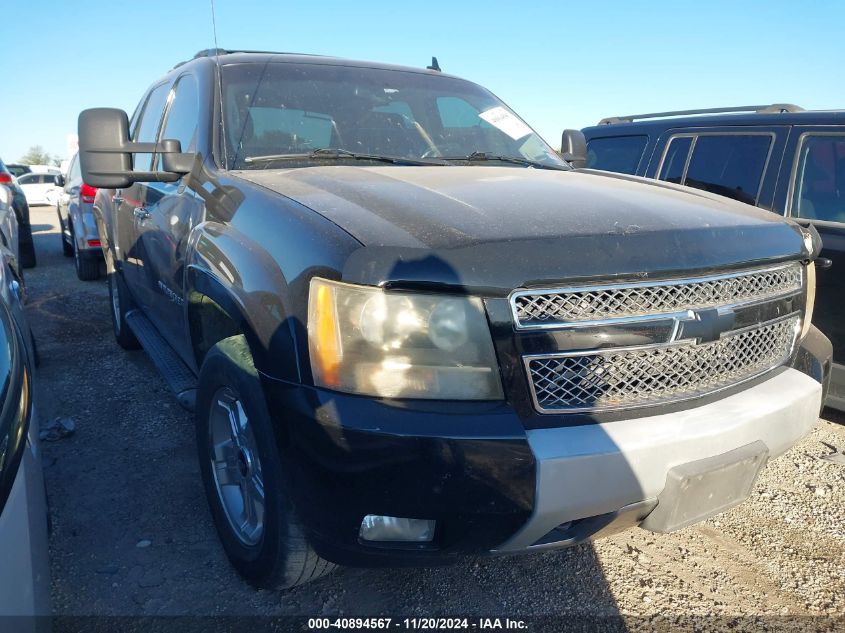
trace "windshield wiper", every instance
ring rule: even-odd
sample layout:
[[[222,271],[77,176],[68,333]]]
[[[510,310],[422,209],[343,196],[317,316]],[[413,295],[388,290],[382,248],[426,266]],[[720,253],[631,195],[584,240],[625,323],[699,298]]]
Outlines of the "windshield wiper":
[[[338,148],[320,148],[308,153],[267,155],[261,156],[250,156],[243,159],[245,164],[254,164],[279,161],[300,160],[331,160],[342,159],[367,160],[402,165],[449,165],[443,160],[438,161],[360,153]]]
[[[527,167],[531,167],[543,169],[551,169],[569,171],[569,168],[562,164],[560,165],[548,164],[523,158],[486,153],[486,152],[475,151],[466,156],[460,157],[443,157],[443,160],[450,161],[480,162],[487,161],[502,162],[523,165]]]

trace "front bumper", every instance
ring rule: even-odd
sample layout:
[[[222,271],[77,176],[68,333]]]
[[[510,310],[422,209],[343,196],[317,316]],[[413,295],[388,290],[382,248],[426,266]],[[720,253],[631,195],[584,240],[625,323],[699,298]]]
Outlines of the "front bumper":
[[[547,547],[546,536],[559,526],[588,518],[615,513],[622,515],[634,510],[642,513],[637,519],[642,520],[652,511],[667,484],[667,476],[673,468],[708,458],[716,457],[761,441],[771,457],[781,454],[808,433],[817,421],[822,401],[822,384],[793,368],[787,368],[764,382],[727,398],[687,411],[616,422],[558,429],[528,430],[528,440],[538,464],[537,501],[532,516],[524,527],[498,549],[503,552]]]
[[[680,467],[702,463],[731,468],[733,451],[753,445],[764,450],[756,465],[783,452],[808,433],[817,420],[826,389],[831,355],[830,343],[814,328],[790,364],[739,392],[680,411],[605,422],[526,431],[522,420],[507,403],[388,402],[289,385],[266,378],[266,394],[277,421],[279,442],[296,507],[311,542],[321,556],[339,564],[359,566],[430,565],[456,560],[459,555],[527,551],[566,546],[641,523],[662,502],[661,513],[678,497],[666,484]],[[431,544],[372,544],[359,540],[360,521],[368,514],[437,520],[435,539]],[[754,481],[746,477],[746,489],[730,490],[730,499],[743,500]]]

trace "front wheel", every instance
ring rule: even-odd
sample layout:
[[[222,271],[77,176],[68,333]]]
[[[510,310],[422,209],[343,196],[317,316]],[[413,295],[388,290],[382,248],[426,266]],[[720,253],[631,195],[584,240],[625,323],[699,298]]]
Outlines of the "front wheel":
[[[124,280],[118,271],[109,267],[108,281],[112,322],[116,341],[123,349],[132,350],[140,348],[140,344],[125,319],[126,315],[135,307],[126,287]]]
[[[207,354],[200,372],[196,411],[196,435],[200,467],[207,498],[216,529],[229,561],[247,581],[259,587],[285,589],[311,581],[331,572],[336,566],[321,558],[311,547],[296,516],[288,487],[283,476],[282,463],[260,380],[244,337],[234,336],[219,342]]]

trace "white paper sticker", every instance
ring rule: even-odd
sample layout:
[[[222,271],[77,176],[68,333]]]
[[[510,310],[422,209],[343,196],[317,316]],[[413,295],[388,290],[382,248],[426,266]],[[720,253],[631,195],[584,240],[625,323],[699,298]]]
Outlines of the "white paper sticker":
[[[491,124],[515,140],[522,138],[531,133],[531,129],[524,123],[514,115],[503,107],[497,106],[479,114],[479,117]]]

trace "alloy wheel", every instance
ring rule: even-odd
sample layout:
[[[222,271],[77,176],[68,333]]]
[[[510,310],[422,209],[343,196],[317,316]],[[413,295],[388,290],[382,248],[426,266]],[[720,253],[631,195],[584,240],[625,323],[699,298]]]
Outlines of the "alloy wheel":
[[[209,456],[216,491],[233,534],[245,545],[254,546],[260,542],[264,529],[265,501],[263,475],[253,432],[243,405],[235,393],[228,387],[222,387],[216,392],[212,401],[208,424]]]

